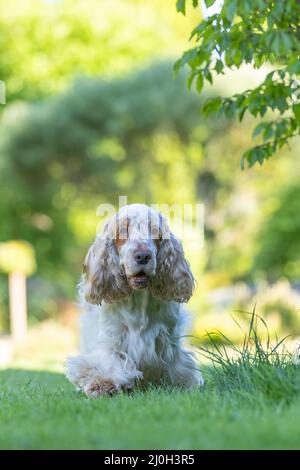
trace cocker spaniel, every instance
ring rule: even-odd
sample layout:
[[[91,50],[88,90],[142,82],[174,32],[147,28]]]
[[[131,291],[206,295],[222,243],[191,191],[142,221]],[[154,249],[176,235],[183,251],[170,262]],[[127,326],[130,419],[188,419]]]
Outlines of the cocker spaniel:
[[[79,356],[68,358],[66,375],[71,382],[89,396],[96,396],[115,393],[119,390],[130,390],[136,385],[145,385],[151,383],[167,383],[187,388],[198,387],[204,383],[192,353],[184,349],[182,343],[182,336],[186,315],[180,303],[188,301],[192,294],[194,286],[194,279],[180,243],[170,231],[166,219],[160,214],[144,204],[133,204],[124,207],[105,224],[102,234],[96,238],[87,255],[79,288],[81,307],[83,313],[81,317],[81,352]]]

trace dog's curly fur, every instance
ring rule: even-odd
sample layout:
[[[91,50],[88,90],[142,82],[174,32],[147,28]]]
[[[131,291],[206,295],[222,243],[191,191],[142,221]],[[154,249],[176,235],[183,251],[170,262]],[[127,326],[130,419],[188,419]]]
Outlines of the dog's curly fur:
[[[83,275],[79,287],[79,295],[83,314],[81,318],[81,355],[67,359],[67,377],[77,387],[90,396],[115,393],[122,388],[128,390],[139,384],[166,382],[187,388],[200,386],[203,382],[192,353],[183,348],[181,338],[186,318],[186,314],[181,305],[191,297],[194,287],[194,279],[180,243],[170,231],[166,220],[157,212],[145,205],[133,204],[122,208],[116,216],[112,218],[105,224],[102,235],[98,236],[88,252],[84,265]],[[149,260],[141,265],[136,260],[137,254],[146,252]]]

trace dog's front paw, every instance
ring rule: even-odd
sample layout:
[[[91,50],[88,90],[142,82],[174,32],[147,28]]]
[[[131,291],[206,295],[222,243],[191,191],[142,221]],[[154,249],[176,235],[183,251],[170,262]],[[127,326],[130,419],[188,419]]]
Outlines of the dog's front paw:
[[[88,384],[84,387],[84,391],[87,396],[89,397],[93,397],[95,398],[102,395],[113,395],[117,393],[118,391],[118,387],[112,382],[108,380],[105,380],[97,379]]]

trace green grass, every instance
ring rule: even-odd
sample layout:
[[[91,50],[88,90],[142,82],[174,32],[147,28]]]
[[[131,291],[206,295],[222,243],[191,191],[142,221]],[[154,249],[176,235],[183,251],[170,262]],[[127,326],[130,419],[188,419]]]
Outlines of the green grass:
[[[171,391],[160,389],[136,394],[130,397],[123,395],[114,398],[88,399],[73,390],[62,375],[53,373],[16,370],[11,369],[1,373],[0,436],[0,448],[5,449],[155,449],[276,449],[280,448],[300,449],[300,395],[293,395],[289,401],[272,399],[261,390],[254,394],[243,392],[239,389],[236,393],[230,389],[219,390],[209,386],[202,392],[192,392]]]
[[[292,357],[286,352],[280,352],[269,345],[263,347],[255,333],[253,322],[243,346],[239,349],[231,344],[234,355],[228,354],[228,350],[216,345],[216,349],[201,351],[212,359],[214,365],[205,367],[203,371],[207,383],[203,390],[190,392],[163,388],[153,388],[145,392],[139,391],[130,396],[123,394],[112,398],[90,399],[75,391],[60,373],[17,369],[10,369],[0,372],[0,448],[5,449],[220,449],[300,449],[300,366],[293,363]]]

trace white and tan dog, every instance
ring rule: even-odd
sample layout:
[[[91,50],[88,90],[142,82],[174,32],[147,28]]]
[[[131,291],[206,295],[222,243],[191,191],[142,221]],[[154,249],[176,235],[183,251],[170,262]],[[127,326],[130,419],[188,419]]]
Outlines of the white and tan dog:
[[[182,347],[182,337],[186,315],[180,303],[188,301],[192,294],[194,286],[194,279],[180,243],[169,230],[166,220],[161,214],[142,204],[133,204],[123,208],[105,224],[102,235],[98,236],[88,252],[84,265],[84,271],[79,287],[82,314],[81,321],[81,352],[79,356],[68,358],[66,376],[77,388],[81,389],[89,396],[95,396],[114,393],[122,389],[132,389],[135,385],[162,382],[188,388],[199,387],[203,381],[192,354]]]

